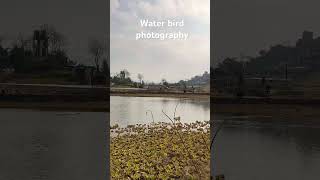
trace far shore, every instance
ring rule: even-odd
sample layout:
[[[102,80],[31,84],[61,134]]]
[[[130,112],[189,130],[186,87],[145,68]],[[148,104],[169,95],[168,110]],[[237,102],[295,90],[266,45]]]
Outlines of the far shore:
[[[166,92],[162,93],[154,92],[156,93],[150,92],[112,92],[111,91],[110,96],[118,96],[135,97],[162,97],[179,98],[189,98],[194,99],[192,98],[201,99],[208,99],[208,101],[210,97],[209,93],[178,93]]]
[[[250,118],[244,118],[245,120],[278,121],[292,122],[305,123],[320,123],[320,115],[319,106],[310,105],[288,104],[212,104],[211,108],[211,112],[213,116],[211,118],[215,121],[215,114],[223,115],[224,114],[229,115],[249,117]]]
[[[198,92],[186,91],[186,92],[175,90],[164,90],[154,89],[134,88],[115,87],[111,87],[110,90],[110,96],[120,96],[139,97],[161,97],[180,98],[188,98],[205,99],[209,99],[210,97],[210,92]]]
[[[240,98],[221,96],[212,96],[208,93],[190,93],[158,92],[117,92],[111,91],[110,96],[139,97],[158,97],[181,98],[193,99],[211,101],[211,112],[218,114],[245,114],[263,116],[286,119],[318,120],[320,116],[320,99],[293,98],[287,97],[272,97],[268,98],[254,97],[246,97]],[[60,96],[62,97],[56,96],[15,96],[1,97],[0,102],[0,108],[23,109],[30,109],[52,111],[73,111],[104,112],[110,112],[110,105],[109,98],[102,98],[98,99],[98,96],[90,97],[85,97],[76,95],[72,96]]]
[[[245,97],[241,98],[229,97],[215,97],[211,96],[211,111],[213,114],[225,114],[244,115],[244,116],[248,115],[254,117],[256,116],[265,118],[257,118],[263,120],[263,119],[282,121],[280,120],[289,121],[315,122],[319,122],[320,113],[319,109],[320,107],[320,99],[313,98],[313,99],[304,98],[288,97]]]
[[[59,101],[41,102],[36,102],[8,101],[0,101],[0,108],[7,109],[26,109],[33,110],[54,111],[69,111],[86,112],[109,112],[109,102],[107,101],[81,102],[63,102]]]

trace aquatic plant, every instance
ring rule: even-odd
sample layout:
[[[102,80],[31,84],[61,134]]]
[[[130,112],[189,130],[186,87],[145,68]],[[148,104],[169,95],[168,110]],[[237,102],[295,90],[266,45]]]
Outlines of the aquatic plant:
[[[142,124],[130,125],[125,128],[114,126],[111,132],[111,143],[110,147],[111,159],[110,166],[112,179],[210,179],[210,126],[209,121],[197,121],[193,123],[186,123],[176,122],[178,118],[174,117],[173,121],[170,123],[163,122],[147,124]]]

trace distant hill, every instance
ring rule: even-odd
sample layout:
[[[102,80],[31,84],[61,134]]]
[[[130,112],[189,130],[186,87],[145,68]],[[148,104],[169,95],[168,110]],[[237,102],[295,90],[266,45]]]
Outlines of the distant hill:
[[[279,44],[271,46],[268,50],[263,50],[259,51],[259,55],[255,57],[249,57],[243,58],[231,57],[227,58],[221,63],[213,71],[214,78],[223,78],[230,77],[239,76],[239,74],[243,74],[248,77],[261,77],[286,78],[286,76],[291,79],[304,79],[307,73],[316,72],[320,72],[320,37],[313,37],[313,32],[304,31],[301,38],[299,38],[294,46],[285,45]]]
[[[186,83],[188,86],[192,86],[207,85],[210,83],[210,72],[209,74],[206,70],[202,75],[197,75],[193,77],[189,80],[186,81]]]
[[[279,44],[271,46],[267,49],[259,51],[259,55],[255,57],[248,57],[244,56],[240,57],[229,57],[225,59],[215,68],[211,70],[213,79],[212,84],[218,94],[231,94],[239,96],[247,95],[252,96],[277,96],[304,97],[311,98],[320,97],[320,77],[320,37],[314,37],[314,32],[304,31],[301,38],[298,38],[295,45],[287,45]]]

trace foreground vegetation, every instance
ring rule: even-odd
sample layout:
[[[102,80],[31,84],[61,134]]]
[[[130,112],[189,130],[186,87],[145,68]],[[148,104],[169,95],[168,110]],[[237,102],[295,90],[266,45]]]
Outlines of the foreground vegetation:
[[[189,124],[187,123],[154,123],[147,125],[143,125],[139,124],[135,125],[130,125],[125,128],[121,128],[117,126],[111,127],[111,169],[111,173],[112,179],[210,179],[210,126],[208,121],[204,122],[197,122]]]

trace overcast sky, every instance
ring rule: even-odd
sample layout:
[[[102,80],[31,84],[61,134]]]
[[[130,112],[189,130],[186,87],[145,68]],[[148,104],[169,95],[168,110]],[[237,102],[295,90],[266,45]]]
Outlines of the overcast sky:
[[[137,80],[137,73],[142,73],[146,82],[158,82],[163,78],[171,82],[188,79],[193,76],[201,74],[205,71],[209,71],[210,63],[210,0],[111,0],[111,48],[110,65],[112,74],[116,73],[123,69],[127,69],[131,74],[131,78]],[[140,19],[159,20],[184,20],[185,24],[184,28],[175,28],[171,29],[165,28],[161,28],[162,32],[176,32],[180,31],[184,33],[189,33],[189,38],[186,40],[135,40],[136,33],[142,31],[147,31],[147,28],[141,28],[140,24]],[[154,28],[153,32],[160,32]]]
[[[111,72],[115,73],[125,68],[132,72],[132,77],[136,78],[138,72],[144,74],[146,80],[158,81],[164,78],[171,80],[185,79],[209,69],[209,0],[110,0],[111,6]],[[303,30],[315,31],[315,36],[320,35],[319,10],[320,4],[319,0],[213,0],[213,23],[212,35],[214,40],[211,44],[214,50],[212,59],[215,63],[228,56],[238,56],[242,54],[255,56],[260,49],[266,49],[271,45],[279,43],[293,44],[297,38],[301,36]],[[89,38],[95,37],[102,38],[106,35],[107,1],[101,0],[12,0],[1,2],[0,11],[0,20],[1,24],[0,35],[4,35],[8,39],[15,39],[19,33],[30,34],[35,27],[45,23],[54,25],[57,29],[68,37],[69,44],[68,48],[71,55],[82,62],[91,63],[90,59],[87,55],[87,43]],[[186,41],[158,41],[154,40],[140,41],[134,41],[135,33],[141,30],[138,23],[140,18],[161,19],[185,19],[186,25],[181,31],[189,33],[190,39]]]
[[[15,39],[18,35],[20,33],[27,35],[31,34],[33,29],[38,27],[41,24],[47,24],[55,26],[57,30],[65,35],[69,43],[68,48],[68,53],[76,60],[78,60],[83,63],[92,63],[92,60],[88,57],[87,48],[89,38],[104,38],[106,35],[107,26],[106,22],[107,16],[107,5],[108,1],[104,0],[11,0],[9,1],[1,1],[0,10],[0,24],[1,22],[0,35],[4,35],[7,40]]]
[[[320,25],[319,21],[320,13],[319,9],[320,5],[320,0],[234,0],[213,0],[213,19],[214,23],[213,28],[213,40],[212,45],[214,50],[212,60],[216,63],[220,61],[227,56],[236,57],[241,54],[255,56],[260,49],[268,49],[271,45],[280,44],[294,44],[297,39],[301,37],[302,32],[305,30],[313,31],[315,36],[319,36],[320,30]]]

